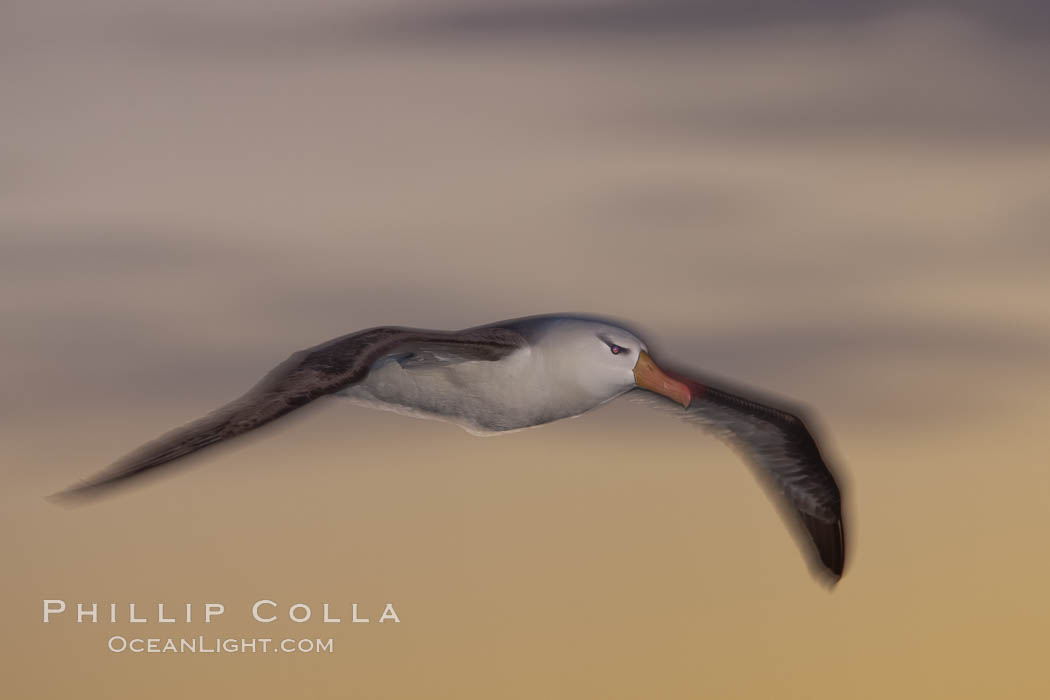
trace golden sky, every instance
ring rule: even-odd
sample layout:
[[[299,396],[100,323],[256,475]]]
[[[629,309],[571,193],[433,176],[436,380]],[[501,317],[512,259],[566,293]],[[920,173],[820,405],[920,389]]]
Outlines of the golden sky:
[[[1046,13],[1017,2],[926,5],[809,2],[788,13],[773,3],[575,2],[562,3],[306,2],[10,2],[0,29],[0,316],[2,593],[5,696],[111,698],[214,696],[353,698],[1045,698],[1050,474],[1045,438],[1050,370],[1050,109]],[[844,482],[852,549],[845,578],[830,593],[811,579],[795,544],[741,460],[713,438],[634,403],[618,402],[574,420],[494,438],[327,400],[271,431],[85,508],[61,509],[43,497],[102,467],[140,443],[237,395],[293,350],[379,323],[453,328],[555,310],[593,312],[630,320],[663,357],[807,404]],[[333,655],[130,655],[105,650],[111,634],[333,637]],[[145,604],[223,601],[229,611],[214,625],[42,624],[42,599]],[[379,611],[394,602],[399,624],[250,623],[247,610],[258,599]]]

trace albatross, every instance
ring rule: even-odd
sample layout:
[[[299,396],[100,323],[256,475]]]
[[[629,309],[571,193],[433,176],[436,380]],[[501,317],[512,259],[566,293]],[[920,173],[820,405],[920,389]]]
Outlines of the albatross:
[[[814,573],[832,584],[841,577],[846,557],[840,490],[799,412],[741,395],[655,363],[644,340],[621,325],[595,317],[558,314],[515,319],[457,331],[445,331],[386,326],[350,333],[292,354],[241,397],[138,448],[100,473],[56,495],[62,498],[95,494],[208,447],[249,432],[323,396],[336,395],[374,408],[453,422],[474,434],[489,435],[527,428],[578,415],[629,392],[647,397],[689,421],[709,429],[736,448],[751,465],[796,534]]]

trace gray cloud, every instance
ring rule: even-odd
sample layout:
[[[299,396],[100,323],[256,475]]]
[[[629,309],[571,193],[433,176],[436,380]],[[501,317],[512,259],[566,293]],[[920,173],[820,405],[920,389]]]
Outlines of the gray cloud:
[[[321,6],[295,15],[239,15],[234,17],[175,9],[134,13],[118,22],[129,39],[148,42],[153,49],[187,47],[222,53],[245,51],[286,57],[289,52],[341,52],[374,47],[393,40],[502,40],[514,38],[573,40],[591,38],[641,39],[714,35],[718,33],[807,25],[846,26],[884,19],[907,13],[927,13],[962,18],[1017,39],[1038,39],[1050,31],[1050,5],[1019,0],[947,2],[943,0],[874,0],[870,2],[825,0],[754,0],[746,3],[729,0],[620,0],[605,2],[590,0],[558,2],[522,0],[518,2],[480,3],[400,3],[383,10]]]
[[[786,375],[792,372],[818,372],[833,368],[851,371],[904,361],[923,366],[933,366],[938,362],[987,366],[992,362],[1044,367],[1050,365],[1050,337],[1038,333],[1032,328],[1010,326],[1006,324],[965,324],[927,317],[883,319],[866,319],[864,324],[836,321],[769,326],[761,329],[733,329],[723,332],[707,333],[696,339],[679,338],[677,344],[694,350],[706,365],[723,367],[746,374]]]
[[[965,0],[961,2],[890,0],[857,1],[823,0],[735,2],[731,0],[622,0],[615,2],[561,2],[480,4],[472,7],[446,8],[430,13],[414,13],[389,22],[388,27],[428,35],[465,36],[479,38],[515,35],[559,36],[612,35],[624,36],[677,35],[815,22],[821,23],[854,22],[876,19],[904,11],[944,11],[958,13],[1017,35],[1039,34],[1050,29],[1050,9],[1045,4],[1011,0],[1000,2]]]
[[[1010,94],[968,96],[961,93],[931,95],[929,90],[921,93],[899,86],[892,90],[864,89],[816,99],[772,100],[760,107],[744,108],[714,104],[699,104],[649,108],[628,119],[624,127],[671,139],[675,136],[696,136],[723,141],[733,139],[754,143],[782,141],[831,143],[848,139],[853,143],[889,142],[903,145],[925,140],[940,144],[953,142],[961,143],[971,150],[985,145],[1050,143],[1050,102],[1043,98],[1034,82],[1019,86]]]

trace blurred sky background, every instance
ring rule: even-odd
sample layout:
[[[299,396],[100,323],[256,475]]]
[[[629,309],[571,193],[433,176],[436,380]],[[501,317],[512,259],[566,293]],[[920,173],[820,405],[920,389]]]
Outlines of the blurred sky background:
[[[1050,9],[1035,2],[783,2],[576,0],[562,2],[7,0],[0,8],[0,439],[4,696],[105,698],[213,696],[347,698],[1046,698],[1050,477],[1046,433],[1050,368]],[[303,419],[93,506],[65,511],[42,497],[102,467],[137,445],[236,396],[292,350],[378,323],[450,328],[551,311],[586,311],[630,319],[664,357],[808,404],[845,485],[852,550],[845,578],[831,594],[810,579],[796,546],[742,462],[718,441],[640,406],[620,401],[579,419],[485,440],[455,428],[324,400]],[[41,598],[110,602],[226,602],[228,613],[218,625],[146,625],[148,634],[335,637],[336,654],[320,656],[137,656],[108,654],[105,639],[133,625],[40,624]],[[249,625],[246,610],[260,596],[288,603],[395,603],[404,622],[396,626]]]

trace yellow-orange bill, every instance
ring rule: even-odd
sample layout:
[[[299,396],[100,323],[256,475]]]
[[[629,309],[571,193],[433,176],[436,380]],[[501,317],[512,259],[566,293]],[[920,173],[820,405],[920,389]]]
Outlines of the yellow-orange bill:
[[[635,382],[637,386],[665,396],[688,408],[691,401],[692,393],[687,385],[669,376],[657,366],[647,352],[641,351],[634,369]]]

